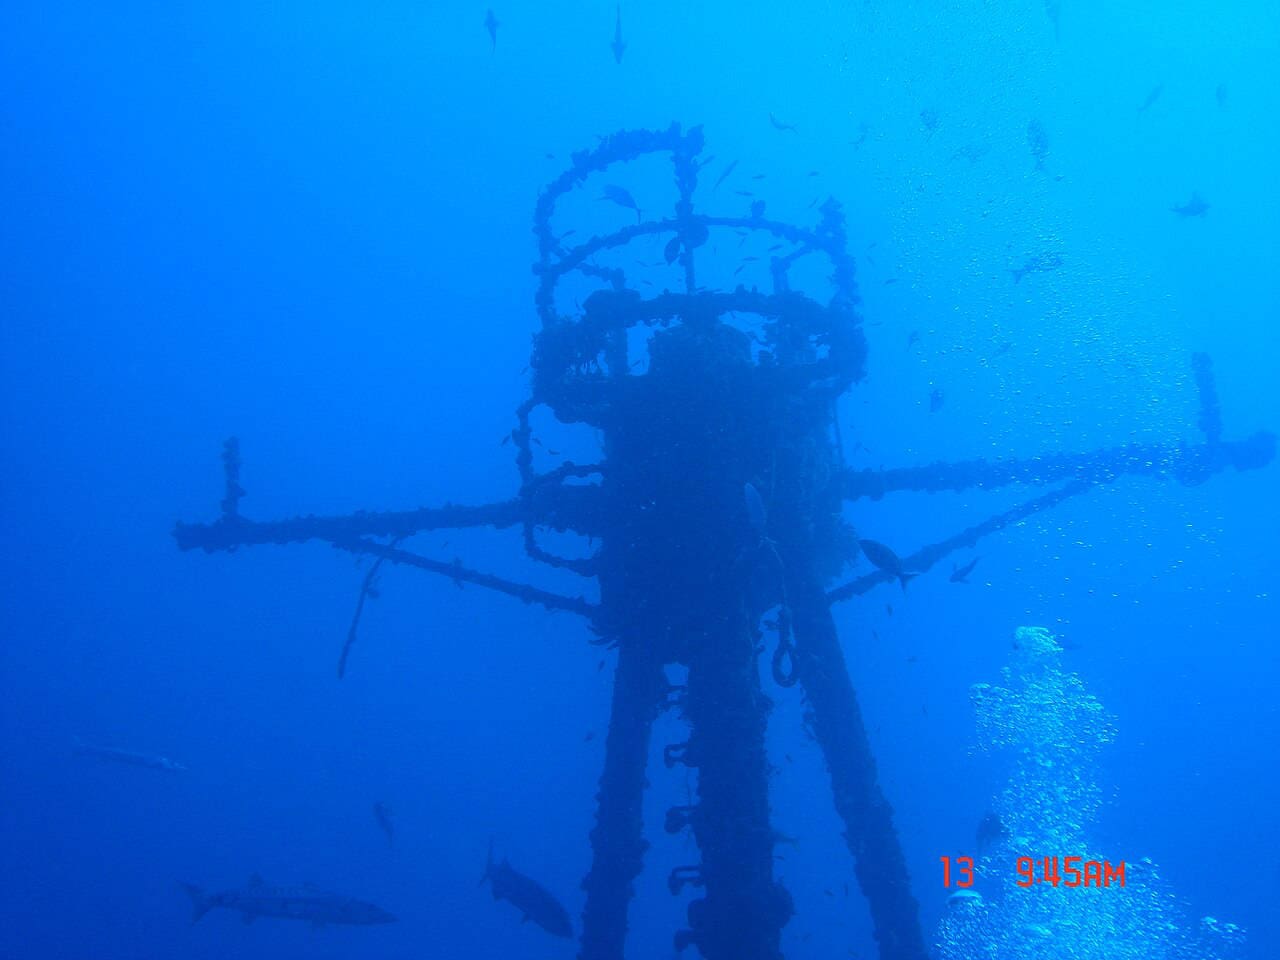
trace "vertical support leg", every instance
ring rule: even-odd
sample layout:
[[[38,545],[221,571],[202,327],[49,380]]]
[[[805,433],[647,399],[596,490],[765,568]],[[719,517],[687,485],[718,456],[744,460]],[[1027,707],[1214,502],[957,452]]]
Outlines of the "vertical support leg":
[[[685,710],[692,728],[685,761],[697,767],[699,803],[692,824],[701,855],[700,879],[706,894],[689,905],[690,938],[708,960],[781,960],[780,933],[792,913],[791,897],[772,877],[774,836],[769,822],[768,771],[764,740],[769,703],[760,686],[754,632],[744,614],[735,618],[729,608],[720,608],[725,616],[692,643]]]
[[[892,810],[878,785],[877,770],[829,606],[818,581],[804,574],[793,579],[789,586],[796,641],[797,670],[811,706],[811,723],[830,772],[836,809],[845,824],[845,840],[854,860],[857,879],[870,908],[881,960],[926,960],[927,954],[920,929],[918,912],[892,816]]]
[[[647,844],[642,835],[642,805],[651,730],[667,686],[661,665],[650,650],[629,636],[620,645],[604,766],[597,798],[596,824],[590,835],[593,857],[592,867],[581,885],[586,892],[579,960],[623,960],[627,929],[627,916],[634,878],[640,873]]]

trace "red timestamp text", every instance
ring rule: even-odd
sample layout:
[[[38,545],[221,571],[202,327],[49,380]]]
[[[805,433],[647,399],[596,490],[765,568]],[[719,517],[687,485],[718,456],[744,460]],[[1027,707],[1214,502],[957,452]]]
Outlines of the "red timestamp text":
[[[1055,887],[1060,884],[1066,887],[1109,887],[1114,885],[1125,887],[1125,862],[1121,861],[1115,866],[1108,860],[1086,860],[1080,856],[1059,857],[1055,856],[1046,856],[1041,858],[1021,857],[1017,859],[1018,886],[1027,887],[1042,883],[1048,883]]]
[[[1059,857],[1058,856],[1033,857],[1018,857],[1016,864],[1017,886],[1028,887],[1044,883],[1054,886],[1107,888],[1113,885],[1125,887],[1125,861],[1114,865],[1108,860],[1086,860],[1081,856]],[[969,888],[974,884],[974,861],[972,857],[962,856],[954,858],[941,856],[944,887]]]

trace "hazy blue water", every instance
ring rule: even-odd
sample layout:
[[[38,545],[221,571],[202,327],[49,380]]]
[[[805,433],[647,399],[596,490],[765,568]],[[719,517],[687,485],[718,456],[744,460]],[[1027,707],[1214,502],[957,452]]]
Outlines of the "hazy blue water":
[[[168,534],[174,520],[216,516],[222,438],[240,436],[252,518],[499,499],[516,489],[509,431],[534,328],[531,215],[538,189],[612,129],[704,123],[713,178],[730,157],[742,161],[715,209],[746,208],[728,188],[754,189],[777,217],[811,223],[810,200],[832,193],[846,204],[871,348],[868,377],[841,409],[846,451],[858,467],[1037,452],[1195,435],[1191,351],[1214,355],[1228,437],[1280,425],[1275,385],[1279,197],[1275,188],[1280,20],[1273,5],[1061,3],[1059,39],[1039,0],[1009,5],[691,3],[624,4],[625,60],[612,61],[613,4],[561,2],[500,6],[497,50],[491,54],[482,5],[6,4],[0,25],[0,380],[3,386],[3,645],[0,649],[0,957],[573,956],[476,887],[489,839],[560,895],[578,923],[610,674],[578,622],[407,571],[387,570],[342,684],[333,669],[363,572],[325,546],[180,555]],[[951,586],[942,571],[838,609],[848,653],[929,930],[944,908],[937,856],[967,850],[997,773],[973,760],[968,685],[997,676],[1016,625],[1046,624],[1080,643],[1069,662],[1118,718],[1120,739],[1102,758],[1115,795],[1097,830],[1113,859],[1151,856],[1194,910],[1248,926],[1251,958],[1280,955],[1275,606],[1276,468],[1194,487],[1126,479],[990,539],[970,587]],[[796,758],[774,781],[777,827],[800,841],[778,868],[799,906],[786,934],[789,957],[869,956],[867,925],[825,786],[793,696],[775,690],[774,745]],[[390,928],[321,930],[214,914],[193,928],[178,879],[224,888],[255,872],[366,896],[402,917]],[[666,956],[684,904],[665,893],[666,870],[697,858],[691,843],[655,831],[684,781],[658,765],[645,814],[655,841],[633,910],[634,956]],[[1024,496],[1005,492],[860,503],[850,516],[862,533],[912,550]],[[514,533],[423,536],[422,553],[563,587],[523,558]],[[192,769],[178,777],[73,756],[73,737],[174,756]],[[582,203],[579,233],[626,222],[626,211]],[[1047,249],[1062,253],[1061,268],[1013,282],[1009,271]],[[395,809],[399,834],[390,850],[370,814],[375,799]],[[1026,140],[1034,118],[1050,139],[1045,171],[1036,172]],[[1172,215],[1196,190],[1212,205],[1204,220]],[[639,198],[668,174],[654,165],[627,181]],[[655,742],[684,739],[667,717]]]

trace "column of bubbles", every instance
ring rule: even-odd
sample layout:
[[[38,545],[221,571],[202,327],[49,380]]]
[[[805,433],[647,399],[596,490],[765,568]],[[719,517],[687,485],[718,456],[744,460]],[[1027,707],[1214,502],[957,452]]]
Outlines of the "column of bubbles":
[[[1085,860],[1122,860],[1124,851],[1098,850],[1087,832],[1103,800],[1096,774],[1096,757],[1116,737],[1115,721],[1076,675],[1061,668],[1062,649],[1046,628],[1026,627],[1016,630],[1011,661],[996,684],[979,683],[970,688],[977,721],[978,749],[1007,763],[1008,783],[992,800],[992,814],[1002,826],[976,861],[974,887],[954,894],[936,931],[935,946],[942,960],[1024,960],[1029,956],[1052,956],[1072,960],[1233,960],[1243,954],[1244,930],[1207,916],[1195,923],[1184,904],[1171,893],[1150,859],[1125,861],[1125,885],[1067,887],[1044,882],[1021,887],[1015,865],[1019,856],[1080,856]]]

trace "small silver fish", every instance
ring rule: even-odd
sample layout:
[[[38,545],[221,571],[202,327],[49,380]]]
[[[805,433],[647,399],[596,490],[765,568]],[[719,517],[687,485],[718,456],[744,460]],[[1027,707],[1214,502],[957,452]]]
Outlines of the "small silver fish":
[[[94,757],[118,763],[160,770],[173,773],[186,772],[188,768],[182,764],[163,756],[146,754],[124,749],[86,744],[77,737],[74,741],[76,754]]]
[[[730,176],[739,163],[736,158],[728,164],[713,185],[712,190],[716,189]]]
[[[1204,200],[1198,192],[1193,192],[1190,200],[1186,203],[1172,206],[1171,211],[1184,218],[1193,217],[1205,217],[1210,205]]]
[[[498,28],[500,24],[491,8],[487,10],[484,25],[491,38],[491,52],[496,52],[496,40]]]
[[[1010,270],[1016,284],[1020,283],[1022,277],[1029,273],[1048,272],[1055,270],[1063,264],[1063,257],[1057,253],[1046,253],[1030,256],[1020,268],[1014,268]]]
[[[480,883],[490,882],[494,900],[507,900],[521,912],[525,921],[531,920],[537,925],[554,936],[569,938],[573,936],[573,927],[568,912],[551,893],[535,881],[515,870],[505,858],[500,862],[494,862],[491,844],[484,874]]]
[[[381,802],[375,802],[373,806],[373,813],[379,828],[383,831],[387,838],[388,844],[394,844],[394,825],[392,820],[393,812],[387,805]]]
[[[610,46],[615,58],[615,62],[620,65],[622,61],[626,46],[622,36],[620,4],[616,8],[615,33],[614,39]]]
[[[798,132],[797,127],[793,124],[783,122],[777,119],[774,114],[770,111],[769,119],[772,126],[776,129],[782,132]]]
[[[604,195],[599,199],[611,201],[618,205],[633,210],[636,214],[638,223],[642,218],[641,211],[633,197],[628,190],[620,186],[612,184],[608,184],[603,187]]]
[[[919,574],[905,571],[901,560],[892,549],[877,541],[866,539],[859,539],[858,544],[864,555],[873,565],[897,579],[905,592],[908,581]]]

